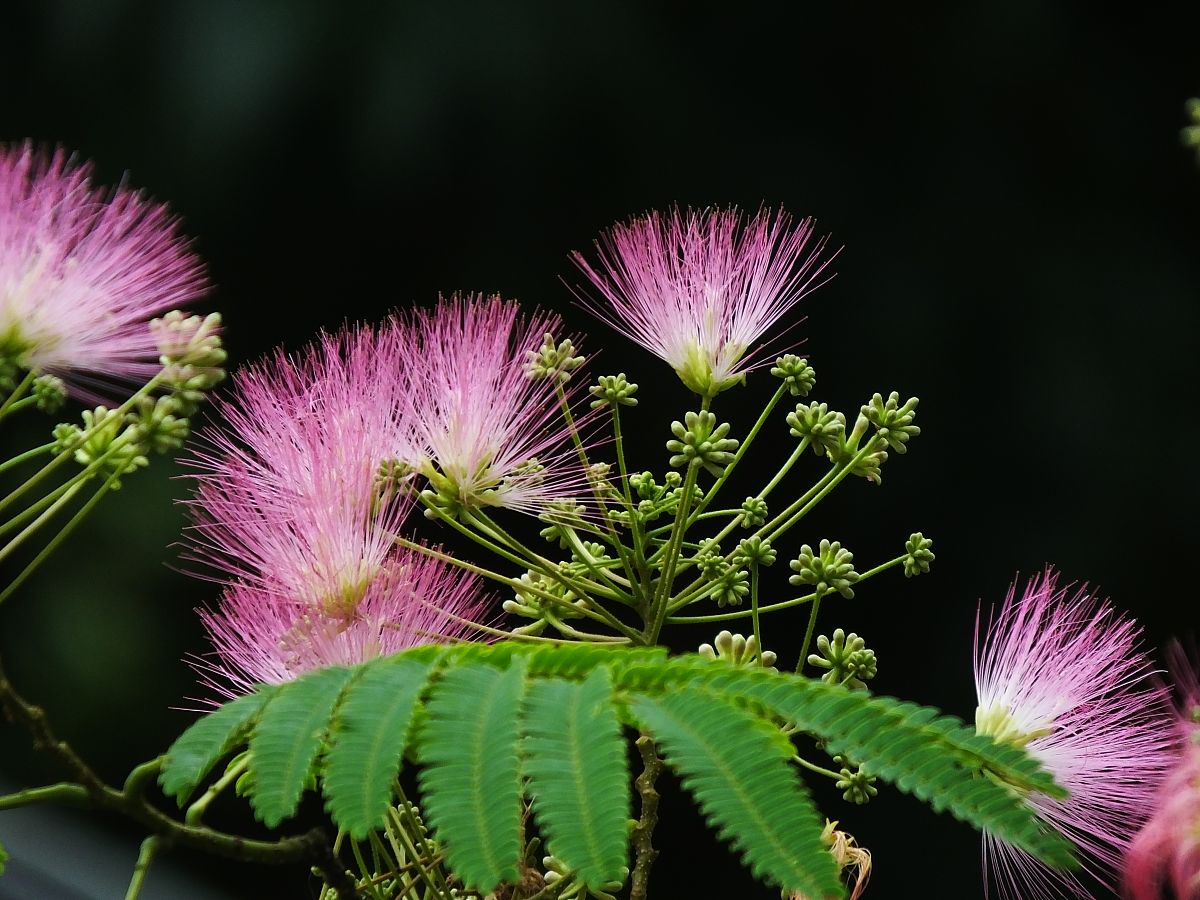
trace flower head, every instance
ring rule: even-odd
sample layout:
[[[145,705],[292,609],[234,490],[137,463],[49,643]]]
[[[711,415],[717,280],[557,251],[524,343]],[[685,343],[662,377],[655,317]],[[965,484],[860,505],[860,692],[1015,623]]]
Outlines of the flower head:
[[[1161,900],[1165,883],[1169,883],[1176,898],[1200,898],[1200,679],[1180,646],[1176,643],[1170,650],[1171,666],[1178,691],[1179,705],[1175,722],[1178,744],[1174,764],[1155,801],[1151,818],[1133,839],[1124,864],[1123,877],[1126,894],[1133,900]]]
[[[228,695],[244,692],[259,682],[281,682],[318,666],[354,663],[419,644],[467,636],[467,621],[484,613],[477,580],[419,552],[397,547],[396,536],[415,501],[404,472],[394,465],[391,452],[399,424],[393,372],[402,364],[387,333],[362,328],[327,337],[296,359],[279,354],[238,374],[234,396],[218,404],[228,423],[205,434],[209,450],[194,458],[199,485],[192,502],[192,556],[216,569],[226,588],[217,608],[200,612],[215,647],[218,660],[200,664],[210,686]]]
[[[1089,594],[1086,588],[1058,587],[1056,573],[1049,569],[1029,580],[1018,599],[1015,581],[1001,608],[982,631],[977,620],[975,660],[977,730],[999,742],[1023,747],[1043,764],[1070,796],[1062,800],[1035,793],[1026,798],[1039,817],[1079,845],[1086,872],[1107,882],[1142,820],[1169,758],[1171,740],[1161,690],[1148,680],[1152,662],[1138,648],[1140,628],[1108,603]],[[1023,851],[985,833],[984,861],[1002,896],[1024,898],[1088,895],[1076,876],[1046,868]]]
[[[92,186],[90,165],[72,162],[61,148],[46,153],[27,145],[0,148],[0,368],[22,368],[63,377],[75,393],[87,399],[98,399],[95,387],[106,382],[143,380],[158,370],[159,344],[148,322],[154,316],[197,298],[207,287],[202,265],[177,230],[177,222],[166,208],[123,186],[109,192]]]
[[[549,372],[539,349],[562,326],[557,316],[545,312],[523,317],[516,303],[493,297],[457,296],[441,300],[435,312],[420,310],[395,320],[394,336],[404,362],[401,401],[406,428],[400,434],[397,458],[429,479],[435,501],[456,513],[459,507],[502,506],[537,513],[551,503],[589,489],[584,473],[576,462],[569,429],[563,422],[559,390],[568,403],[579,395],[580,381],[563,386],[569,371]],[[568,355],[573,369],[578,357]],[[527,364],[532,354],[538,365]]]
[[[595,267],[578,252],[572,258],[602,296],[604,304],[585,299],[583,304],[601,319],[671,365],[688,388],[708,398],[740,382],[748,371],[770,364],[765,346],[749,353],[751,345],[818,284],[814,283],[829,263],[820,259],[825,239],[810,247],[812,220],[807,218],[794,225],[787,213],[763,210],[746,220],[738,209],[673,210],[665,214],[655,212],[612,227],[596,243],[599,261]]]

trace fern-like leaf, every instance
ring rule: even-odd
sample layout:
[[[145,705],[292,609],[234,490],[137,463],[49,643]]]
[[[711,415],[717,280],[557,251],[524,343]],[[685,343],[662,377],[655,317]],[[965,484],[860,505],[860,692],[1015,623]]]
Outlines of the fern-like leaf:
[[[715,695],[687,688],[656,698],[635,695],[628,701],[631,712],[656,740],[667,762],[676,770],[722,838],[730,840],[754,875],[787,891],[798,891],[812,897],[842,896],[837,867],[821,836],[824,823],[789,761],[794,752],[792,746],[771,723]]]
[[[550,852],[576,873],[577,880],[594,887],[622,879],[627,856],[626,820],[630,817],[631,798],[626,750],[613,702],[611,678],[606,668],[594,668],[584,681],[536,680],[529,686],[524,707],[524,766],[529,779],[534,811]]]
[[[759,702],[777,715],[824,740],[830,753],[842,753],[868,766],[871,772],[931,805],[1027,851],[1053,867],[1069,867],[1075,864],[1073,849],[1064,837],[1043,827],[1028,804],[1008,785],[995,780],[988,761],[1019,771],[1023,780],[1059,790],[1035,762],[1018,760],[1013,753],[983,738],[964,737],[965,726],[939,714],[936,710],[806,679],[745,670],[712,678],[709,689]]]
[[[328,729],[335,704],[348,681],[358,670],[334,667],[317,670],[281,687],[263,710],[249,741],[252,777],[250,793],[251,805],[259,819],[269,828],[274,828],[294,814]]]
[[[253,721],[275,693],[275,687],[263,686],[256,693],[239,697],[197,720],[172,744],[167,753],[167,758],[159,777],[160,784],[165,794],[174,797],[181,806],[218,761],[235,747],[245,735]]]
[[[517,880],[521,845],[521,786],[518,747],[518,716],[525,685],[525,665],[515,660],[505,671],[476,661],[448,669],[434,686],[427,704],[428,717],[418,742],[420,757],[425,766],[419,776],[426,815],[445,847],[449,866],[469,886],[488,892],[501,882]]]
[[[356,840],[364,840],[370,830],[383,826],[389,806],[392,783],[397,774],[418,697],[428,677],[430,665],[400,657],[371,662],[346,690],[335,716],[324,767],[323,788],[327,807],[336,823]]]

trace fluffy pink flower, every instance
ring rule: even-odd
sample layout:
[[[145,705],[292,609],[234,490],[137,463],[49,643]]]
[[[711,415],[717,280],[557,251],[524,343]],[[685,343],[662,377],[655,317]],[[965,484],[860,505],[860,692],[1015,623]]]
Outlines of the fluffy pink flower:
[[[1133,900],[1160,900],[1168,882],[1178,900],[1195,900],[1200,897],[1200,680],[1179,644],[1171,648],[1171,668],[1175,677],[1180,703],[1175,723],[1179,743],[1174,765],[1155,801],[1151,818],[1133,840],[1125,861],[1123,876],[1126,895]]]
[[[810,291],[830,260],[820,261],[825,238],[810,247],[812,220],[807,218],[794,225],[787,213],[763,210],[748,220],[737,210],[673,210],[663,216],[656,211],[611,228],[596,243],[600,263],[595,268],[578,252],[572,258],[603,297],[606,306],[584,299],[584,305],[598,317],[671,365],[691,391],[710,397],[741,381],[746,373],[767,363],[767,346],[748,353],[749,348]]]
[[[1084,871],[1107,883],[1146,814],[1169,760],[1172,741],[1162,688],[1151,683],[1151,661],[1138,647],[1141,629],[1107,602],[1071,585],[1059,588],[1055,571],[1051,569],[1029,580],[1018,600],[1015,581],[998,613],[988,623],[985,634],[976,628],[975,678],[978,701],[976,724],[978,732],[1023,747],[1041,762],[1070,795],[1062,801],[1034,793],[1027,799],[1041,819],[1076,843],[1082,852]],[[1074,874],[1046,868],[1031,856],[990,835],[984,835],[984,866],[1002,896],[1022,899],[1089,895]]]
[[[192,556],[218,570],[227,586],[216,610],[200,611],[218,658],[200,665],[210,686],[227,695],[245,692],[258,682],[277,683],[323,665],[354,663],[424,643],[468,636],[470,627],[459,620],[479,618],[486,608],[476,578],[417,552],[396,547],[394,539],[415,502],[411,489],[390,465],[398,421],[395,369],[402,364],[391,336],[368,328],[326,337],[296,359],[279,354],[238,374],[234,396],[218,403],[227,423],[205,434],[210,451],[196,458],[198,489],[190,504],[195,525],[191,531]]]
[[[148,325],[152,317],[193,300],[207,289],[201,263],[177,231],[177,221],[166,208],[123,186],[109,192],[92,186],[90,165],[73,163],[61,148],[46,153],[28,144],[0,149],[0,359],[32,371],[62,376],[83,398],[96,399],[93,387],[111,381],[142,381],[158,370],[159,347]]]
[[[406,428],[399,433],[397,459],[426,476],[439,501],[451,506],[501,506],[533,513],[588,490],[560,405],[556,378],[532,376],[527,369],[528,356],[542,344],[544,335],[559,333],[562,321],[554,314],[539,312],[522,317],[517,303],[494,297],[458,296],[441,300],[435,311],[418,310],[394,322],[396,341],[404,355],[402,413]],[[568,403],[577,396],[580,382],[566,385]]]

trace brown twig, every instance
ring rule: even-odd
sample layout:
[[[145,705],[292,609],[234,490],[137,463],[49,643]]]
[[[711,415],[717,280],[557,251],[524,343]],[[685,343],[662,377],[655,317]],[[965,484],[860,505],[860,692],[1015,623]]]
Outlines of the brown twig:
[[[54,734],[44,710],[26,701],[14,688],[0,664],[0,706],[8,719],[28,731],[36,748],[50,755],[70,774],[71,781],[0,797],[0,809],[48,801],[60,802],[110,811],[135,821],[160,838],[159,849],[176,845],[239,861],[273,865],[307,863],[317,869],[340,900],[351,900],[357,895],[354,883],[333,852],[324,829],[317,827],[303,834],[271,841],[252,840],[203,826],[178,822],[150,804],[143,794],[161,768],[164,758],[160,757],[135,767],[120,790],[105,783],[69,745]]]
[[[635,743],[643,761],[643,771],[634,782],[641,800],[641,815],[631,835],[636,855],[636,863],[632,874],[630,900],[645,900],[648,896],[648,881],[651,868],[659,853],[652,845],[653,832],[657,822],[658,807],[660,796],[655,787],[656,781],[663,769],[663,763],[656,752],[653,740],[648,735],[641,735]]]

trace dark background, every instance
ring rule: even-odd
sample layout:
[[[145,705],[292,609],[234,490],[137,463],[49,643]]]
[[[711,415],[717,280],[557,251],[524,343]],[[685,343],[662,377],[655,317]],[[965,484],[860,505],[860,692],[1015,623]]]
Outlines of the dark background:
[[[971,638],[977,600],[999,600],[1013,576],[1056,563],[1068,579],[1088,580],[1143,621],[1151,648],[1196,626],[1196,594],[1186,566],[1195,556],[1197,327],[1200,323],[1200,167],[1179,140],[1184,100],[1200,92],[1195,56],[1200,9],[1128,3],[1109,16],[1087,3],[885,4],[533,3],[340,4],[80,1],[6,4],[0,22],[0,140],[58,142],[95,161],[104,182],[127,177],[176,209],[210,268],[234,366],[281,343],[298,348],[320,328],[367,319],[456,290],[492,291],[559,310],[597,356],[591,373],[625,370],[643,385],[643,405],[626,419],[636,436],[635,466],[663,470],[667,423],[694,403],[668,369],[571,306],[569,250],[586,248],[610,222],[667,204],[777,206],[812,217],[842,250],[833,282],[803,302],[805,349],[820,376],[815,397],[850,412],[876,391],[920,396],[921,436],[885,465],[883,487],[848,482],[779,548],[784,560],[823,536],[844,541],[864,567],[897,554],[910,530],[933,536],[938,557],[932,574],[909,582],[895,573],[863,585],[855,600],[827,604],[820,629],[858,630],[881,657],[876,689],[972,717]],[[206,649],[192,608],[214,598],[214,588],[174,572],[186,484],[161,460],[112,497],[43,572],[0,610],[0,648],[16,682],[51,711],[60,729],[110,778],[162,750],[192,717],[172,709],[199,692],[182,656]],[[827,798],[823,808],[876,854],[871,896],[898,897],[940,876],[938,895],[980,896],[976,835],[887,788],[864,810]],[[655,896],[774,896],[751,882],[680,798],[668,797]],[[309,895],[302,873],[280,888],[263,887],[262,870],[183,858],[232,897]],[[765,375],[719,398],[717,409],[743,431],[773,386]],[[54,776],[5,730],[0,769],[11,782],[36,783]],[[802,619],[767,619],[767,644],[793,665]],[[759,471],[783,459],[791,448],[780,414],[758,452]],[[800,490],[823,470],[811,456],[785,488]],[[693,649],[716,629],[671,633],[676,648]],[[232,803],[216,821],[247,828]],[[6,451],[42,432],[3,435]],[[66,858],[46,831],[48,858]],[[120,835],[120,823],[84,818]],[[17,843],[0,815],[0,839]]]

